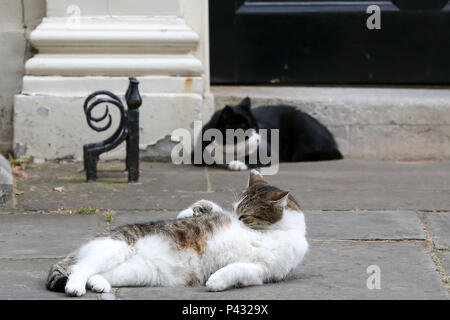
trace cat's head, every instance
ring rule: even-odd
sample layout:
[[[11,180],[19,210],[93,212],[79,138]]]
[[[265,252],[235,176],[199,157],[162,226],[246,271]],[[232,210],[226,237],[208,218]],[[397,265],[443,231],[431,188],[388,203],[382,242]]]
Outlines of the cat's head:
[[[217,122],[217,128],[225,135],[227,129],[234,129],[232,130],[242,129],[245,131],[251,129],[255,130],[257,132],[259,128],[256,120],[251,111],[251,100],[247,97],[241,101],[241,103],[235,106],[225,106],[222,110]]]
[[[249,227],[255,229],[263,229],[268,228],[278,222],[283,218],[284,210],[287,208],[295,210],[300,210],[298,205],[294,198],[290,196],[289,192],[268,184],[263,178],[263,177],[257,170],[251,170],[247,189],[243,191],[238,201],[235,205],[235,212],[239,220],[241,221]]]

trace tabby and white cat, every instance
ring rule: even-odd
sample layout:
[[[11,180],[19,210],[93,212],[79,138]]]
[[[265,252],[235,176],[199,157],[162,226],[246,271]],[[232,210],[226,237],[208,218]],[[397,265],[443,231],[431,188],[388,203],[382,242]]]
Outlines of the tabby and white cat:
[[[46,285],[49,290],[65,292],[70,296],[83,296],[88,288],[95,292],[109,292],[111,287],[132,286],[184,286],[205,285],[209,291],[222,291],[232,287],[258,285],[271,281],[278,281],[285,278],[302,260],[308,249],[305,226],[304,216],[296,200],[287,192],[266,183],[258,171],[251,170],[248,186],[231,212],[227,212],[215,203],[204,200],[199,201],[180,213],[176,220],[172,220],[124,226],[114,230],[110,236],[94,239],[51,268]]]

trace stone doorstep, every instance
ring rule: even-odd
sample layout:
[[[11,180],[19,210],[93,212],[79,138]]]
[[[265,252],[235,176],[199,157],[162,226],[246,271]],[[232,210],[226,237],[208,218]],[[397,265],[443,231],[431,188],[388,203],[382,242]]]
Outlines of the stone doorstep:
[[[367,88],[306,87],[228,87],[212,86],[216,110],[227,104],[237,104],[243,97],[250,96],[254,106],[284,104],[295,105],[314,116],[328,127],[333,133],[344,156],[351,159],[409,161],[438,160],[450,160],[450,90],[443,89]],[[28,144],[25,152],[40,159],[46,157],[50,159],[70,157],[80,160],[81,144],[103,138],[95,135],[88,129],[82,114],[77,110],[84,100],[80,97],[16,96],[15,128],[16,148],[24,143]],[[143,127],[142,138],[142,158],[151,161],[170,161],[170,151],[175,144],[168,138],[175,128],[188,127],[202,107],[205,120],[209,119],[211,101],[202,105],[200,95],[177,95],[173,96],[165,94],[157,99],[153,94],[142,110],[141,121]],[[110,159],[123,158],[123,147],[104,156]],[[58,126],[42,126],[42,122],[54,123],[58,118]],[[48,110],[48,116],[44,117],[38,112]],[[71,104],[75,108],[57,108]],[[154,111],[156,107],[160,110],[165,110],[163,114]],[[40,129],[51,127],[50,133]],[[83,129],[72,127],[81,123]]]
[[[252,106],[284,104],[297,106],[304,111],[315,117],[329,128],[334,134],[342,152],[346,158],[376,160],[403,160],[407,161],[434,160],[450,160],[450,150],[449,146],[450,136],[450,91],[446,88],[402,88],[326,87],[285,87],[229,86],[212,86],[211,90],[215,97],[216,110],[226,105],[235,105],[248,95],[252,100]]]

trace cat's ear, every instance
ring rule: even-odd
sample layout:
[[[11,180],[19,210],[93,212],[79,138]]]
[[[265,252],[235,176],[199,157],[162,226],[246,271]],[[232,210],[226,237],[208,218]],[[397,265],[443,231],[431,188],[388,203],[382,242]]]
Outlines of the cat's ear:
[[[271,201],[273,201],[275,205],[281,208],[285,208],[288,203],[289,196],[289,192],[287,191],[282,191],[278,192],[272,192],[271,195]]]
[[[259,184],[267,184],[262,175],[259,171],[255,170],[251,170],[249,177],[248,186],[253,186]]]
[[[230,106],[225,106],[223,109],[220,117],[221,121],[226,122],[227,122],[232,119],[233,119],[234,115],[235,115],[234,112]]]
[[[233,124],[235,116],[235,114],[233,110],[230,106],[226,105],[222,110],[222,112],[219,119],[219,122],[225,125],[228,125]]]
[[[249,110],[250,110],[251,104],[251,99],[249,97],[245,97],[247,98],[243,99],[239,105],[239,107]]]

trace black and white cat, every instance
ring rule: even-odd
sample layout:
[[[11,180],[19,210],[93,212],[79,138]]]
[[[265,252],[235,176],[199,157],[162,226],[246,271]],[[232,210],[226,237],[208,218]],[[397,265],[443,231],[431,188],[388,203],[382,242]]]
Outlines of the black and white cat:
[[[245,156],[239,159],[235,158],[231,162],[225,163],[226,167],[231,170],[246,170],[268,164],[261,162],[258,156],[256,163],[249,163],[249,155],[262,147],[270,157],[271,143],[271,130],[279,128],[279,139],[278,162],[290,162],[336,160],[343,158],[332,134],[326,127],[313,117],[293,106],[282,105],[251,108],[251,100],[247,96],[238,106],[228,106],[216,112],[208,123],[202,127],[202,138],[208,129],[218,129],[225,138],[227,129],[235,129],[251,130],[252,134],[246,138],[245,145],[246,151]],[[202,153],[211,142],[202,140],[202,143],[198,143],[196,148],[201,148]],[[259,133],[263,129],[267,129],[267,139],[261,139]],[[226,142],[224,138],[222,149],[226,149]],[[234,141],[237,150],[240,142]],[[198,164],[207,164],[203,162]]]

